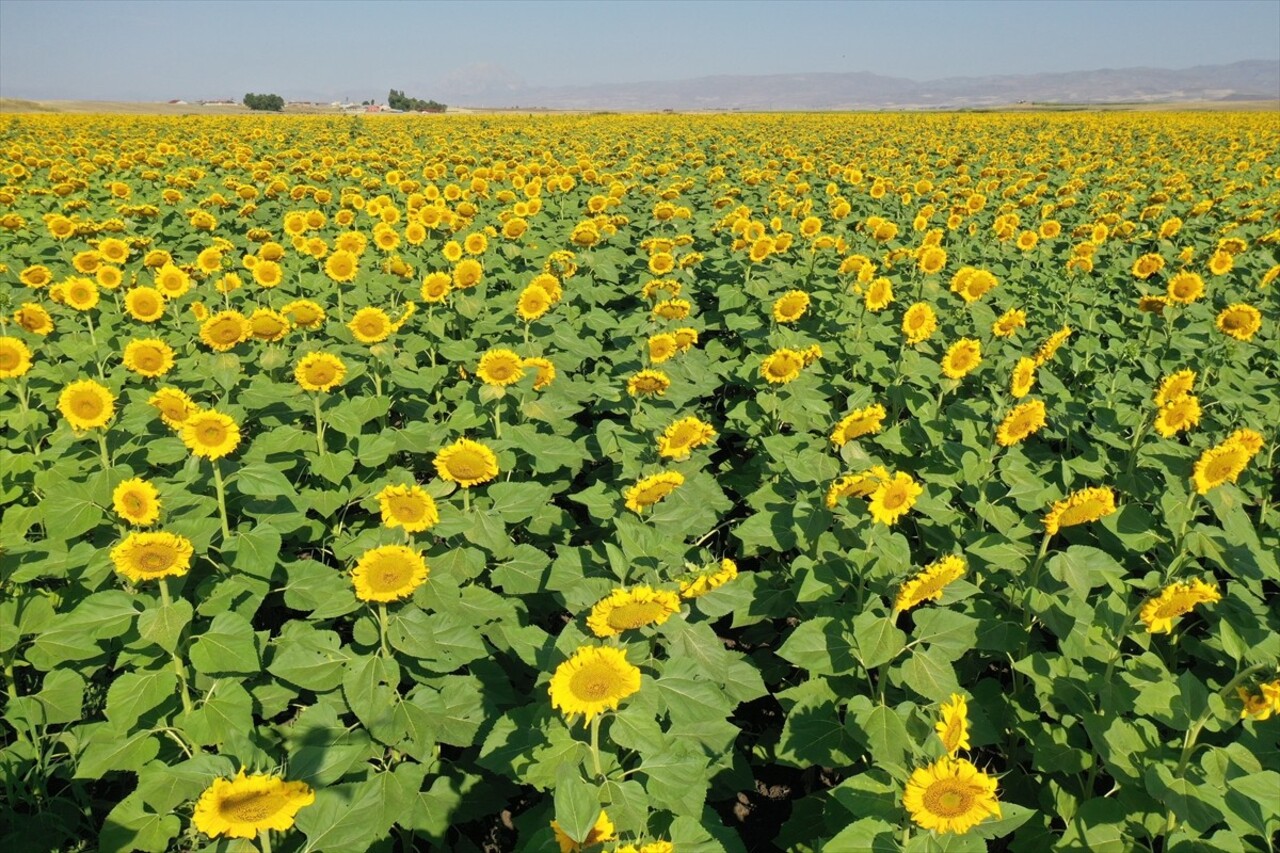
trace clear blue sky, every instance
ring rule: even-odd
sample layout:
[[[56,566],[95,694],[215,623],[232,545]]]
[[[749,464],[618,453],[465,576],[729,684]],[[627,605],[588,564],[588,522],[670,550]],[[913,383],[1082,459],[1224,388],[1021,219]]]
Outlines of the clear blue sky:
[[[290,98],[384,98],[391,86],[424,97],[516,87],[670,80],[710,75],[865,71],[914,79],[1149,66],[1167,68],[1280,58],[1280,2],[1276,0],[960,0],[900,2],[716,2],[622,2],[351,2],[344,0],[273,2],[0,0],[0,95],[12,97],[144,100],[239,97],[247,91],[272,91]]]

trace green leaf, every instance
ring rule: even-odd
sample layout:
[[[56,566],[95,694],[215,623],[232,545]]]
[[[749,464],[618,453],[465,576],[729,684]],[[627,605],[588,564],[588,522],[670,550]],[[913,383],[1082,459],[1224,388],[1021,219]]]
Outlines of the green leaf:
[[[265,580],[270,580],[279,561],[282,542],[281,533],[269,524],[260,523],[249,529],[241,529],[234,535],[232,547],[223,552],[230,567]]]
[[[150,607],[138,616],[138,634],[145,640],[154,643],[166,652],[174,652],[177,648],[183,631],[191,621],[193,609],[189,601],[179,598],[167,605],[157,604]]]
[[[306,837],[303,853],[366,853],[375,842],[387,833],[389,826],[380,825],[383,817],[382,790],[377,781],[372,779],[364,782],[330,786],[316,791],[315,801],[298,812],[295,826]]]
[[[238,470],[234,477],[234,483],[240,494],[253,497],[296,497],[297,493],[293,485],[275,465],[263,462],[247,464]]]
[[[116,677],[107,693],[106,716],[115,725],[123,729],[133,728],[140,716],[157,707],[174,697],[178,682],[175,674],[170,669],[155,671],[128,672]]]
[[[189,660],[198,672],[205,674],[256,674],[260,669],[253,628],[246,618],[234,612],[226,611],[214,617],[208,629],[194,640],[189,649]]]
[[[855,618],[853,624],[853,632],[855,643],[853,653],[865,668],[869,670],[893,660],[905,647],[906,635],[894,625],[892,619],[865,612]]]
[[[948,699],[951,694],[960,692],[955,672],[947,656],[940,650],[916,648],[901,667],[901,679],[904,684],[920,695],[932,702],[940,702]]]
[[[155,813],[147,810],[147,804],[141,794],[135,793],[126,797],[115,806],[107,816],[98,839],[99,849],[128,853],[135,850],[144,853],[164,853],[169,847],[169,842],[176,837],[181,829],[181,821],[176,815]]]
[[[130,734],[127,727],[113,724],[100,724],[82,741],[83,749],[78,758],[75,770],[75,779],[100,779],[110,771],[137,771],[159,754],[160,742],[148,729]]]
[[[598,790],[583,779],[578,766],[564,765],[559,769],[554,794],[554,804],[556,820],[562,830],[574,841],[580,843],[585,841],[601,812]]]

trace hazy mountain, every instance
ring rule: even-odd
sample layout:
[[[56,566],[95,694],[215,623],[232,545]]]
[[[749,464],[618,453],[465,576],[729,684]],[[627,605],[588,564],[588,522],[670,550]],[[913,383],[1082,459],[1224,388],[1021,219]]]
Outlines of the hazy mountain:
[[[430,95],[459,106],[508,107],[542,107],[559,109],[674,110],[779,110],[976,107],[1025,101],[1071,103],[1129,102],[1170,102],[1202,100],[1280,99],[1280,61],[1251,60],[1226,65],[1200,66],[1184,69],[1130,68],[1060,73],[954,78],[918,81],[863,72],[774,75],[724,75],[683,80],[553,87],[526,87],[514,76],[487,65],[479,75],[460,74],[442,82],[441,91]]]

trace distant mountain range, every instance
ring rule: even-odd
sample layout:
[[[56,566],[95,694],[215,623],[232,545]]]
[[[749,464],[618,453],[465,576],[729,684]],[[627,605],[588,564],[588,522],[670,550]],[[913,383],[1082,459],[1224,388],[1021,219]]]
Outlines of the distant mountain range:
[[[864,72],[769,75],[728,75],[669,81],[526,88],[517,78],[491,66],[479,66],[474,78],[460,72],[443,81],[442,91],[428,94],[457,106],[625,110],[823,110],[909,108],[922,109],[965,108],[1014,104],[1020,102],[1094,104],[1112,102],[1163,102],[1280,99],[1280,61],[1252,60],[1225,65],[1210,65],[1175,70],[1139,67],[1076,72],[953,78],[919,81]]]

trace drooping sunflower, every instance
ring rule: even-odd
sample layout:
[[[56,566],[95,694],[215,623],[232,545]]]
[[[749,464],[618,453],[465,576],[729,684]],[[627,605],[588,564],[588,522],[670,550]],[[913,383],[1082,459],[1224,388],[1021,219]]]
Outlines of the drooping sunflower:
[[[153,338],[132,340],[127,344],[123,353],[123,364],[127,369],[144,377],[153,378],[168,373],[175,364],[175,352],[164,340]]]
[[[240,442],[241,436],[238,424],[229,416],[214,410],[205,410],[190,414],[182,424],[180,435],[181,440],[195,456],[215,460],[225,456],[234,451]]]
[[[198,407],[184,391],[170,387],[157,389],[147,403],[157,409],[164,423],[172,429],[179,429],[191,415],[198,411]]]
[[[422,556],[411,548],[400,545],[385,545],[368,550],[359,559],[353,570],[352,577],[356,595],[360,600],[386,603],[408,597],[427,580],[429,568]]]
[[[1065,326],[1050,336],[1034,355],[1034,360],[1037,367],[1042,366],[1053,358],[1059,349],[1074,332],[1069,326]]]
[[[438,474],[441,478],[467,488],[492,480],[497,477],[499,472],[496,454],[484,444],[469,439],[463,438],[444,448],[435,456],[434,465]]]
[[[617,708],[621,700],[639,691],[641,680],[641,671],[627,660],[625,652],[616,648],[585,646],[577,650],[572,657],[560,664],[551,678],[549,689],[552,706],[571,718],[580,713],[588,723],[597,715]]]
[[[241,312],[233,310],[226,310],[215,313],[203,322],[199,333],[202,341],[212,349],[218,352],[229,351],[239,344],[250,339],[252,335],[252,329],[248,319]]]
[[[683,475],[678,472],[668,471],[644,477],[624,491],[626,508],[640,514],[647,508],[664,499],[685,482]]]
[[[1280,680],[1259,684],[1259,692],[1255,694],[1243,687],[1237,687],[1237,694],[1243,705],[1240,716],[1242,720],[1246,718],[1258,721],[1265,721],[1275,714],[1280,714]]]
[[[966,699],[963,695],[952,693],[949,702],[940,705],[941,719],[934,727],[949,757],[954,757],[960,749],[969,750],[970,746]]]
[[[387,485],[376,496],[379,503],[382,522],[388,528],[401,528],[410,534],[427,530],[439,522],[439,515],[434,499],[417,484],[407,486],[401,485]]]
[[[1054,503],[1044,517],[1043,521],[1047,534],[1055,535],[1063,528],[1096,521],[1114,513],[1117,509],[1113,490],[1109,487],[1089,487],[1073,492],[1065,498]]]
[[[880,482],[870,496],[868,508],[875,522],[891,526],[914,505],[919,496],[923,493],[923,489],[910,475],[903,472],[897,472],[891,477]]]
[[[1030,392],[1035,383],[1037,366],[1034,359],[1024,357],[1019,359],[1014,369],[1011,379],[1011,395],[1019,400]]]
[[[760,374],[768,383],[777,385],[789,383],[798,377],[806,362],[803,353],[789,348],[780,348],[765,358],[760,366]]]
[[[93,380],[79,380],[66,386],[59,396],[58,408],[74,430],[84,430],[105,427],[114,415],[115,409],[115,397],[108,388]]]
[[[937,315],[929,304],[922,302],[917,302],[910,306],[904,315],[901,328],[908,344],[915,345],[927,340],[937,330]]]
[[[161,507],[158,491],[154,485],[141,478],[136,477],[122,481],[113,491],[112,498],[113,508],[117,515],[132,525],[143,527],[151,526],[158,520]]]
[[[828,489],[825,500],[826,506],[831,509],[836,508],[841,500],[850,496],[867,497],[871,495],[882,482],[891,478],[888,470],[882,466],[874,466],[866,471],[843,476],[834,481]]]
[[[195,828],[206,835],[213,837],[224,835],[232,838],[253,839],[266,830],[283,831],[293,827],[298,811],[314,802],[315,794],[309,786],[302,782],[286,781],[279,776],[256,773],[248,776],[242,768],[234,779],[219,777],[202,794],[196,806],[193,818]]]
[[[1221,600],[1221,595],[1217,588],[1198,579],[1193,579],[1188,582],[1179,582],[1171,584],[1163,589],[1159,595],[1147,601],[1140,611],[1140,618],[1145,625],[1148,633],[1171,633],[1175,620],[1191,611],[1197,604],[1217,602]]]
[[[354,281],[359,271],[357,256],[351,252],[344,249],[338,249],[327,256],[324,266],[325,274],[334,282],[345,283]]]
[[[1007,447],[1019,443],[1045,426],[1046,422],[1046,410],[1043,401],[1035,400],[1023,403],[1011,409],[997,428],[997,440],[1000,446]]]
[[[657,441],[657,448],[660,456],[680,460],[688,458],[693,450],[710,442],[715,438],[716,432],[712,426],[693,416],[680,419],[669,425]]]
[[[297,383],[306,391],[328,392],[342,382],[346,373],[346,366],[340,358],[330,353],[313,352],[304,355],[295,368],[294,376]]]
[[[499,387],[510,385],[520,380],[524,375],[523,359],[517,353],[508,349],[499,348],[489,350],[481,357],[476,372],[481,381],[488,385]]]
[[[1257,309],[1250,305],[1243,303],[1233,303],[1217,315],[1216,326],[1223,334],[1240,341],[1248,341],[1260,330],[1262,322],[1262,315]]]
[[[738,569],[736,564],[732,559],[724,558],[718,564],[714,564],[710,567],[680,581],[680,597],[687,599],[694,599],[722,586],[738,576]]]
[[[837,448],[842,447],[848,442],[866,435],[879,433],[883,427],[883,422],[887,414],[883,405],[877,403],[855,410],[840,420],[831,433],[830,439]]]
[[[125,296],[125,307],[130,316],[136,320],[148,323],[156,322],[164,315],[165,301],[163,294],[155,288],[147,286],[141,286],[130,289]]]
[[[133,531],[112,549],[110,555],[117,572],[135,583],[171,576],[182,576],[188,573],[194,551],[192,543],[183,536],[166,532],[143,532]]]
[[[0,340],[0,379],[4,379],[20,377],[28,372],[32,363],[30,350],[22,340],[16,337],[2,336]]]
[[[1154,422],[1154,428],[1162,437],[1169,438],[1174,436],[1181,432],[1189,430],[1199,423],[1201,416],[1201,407],[1195,395],[1186,394],[1164,405],[1159,411]]]
[[[990,816],[1001,817],[1001,811],[997,796],[997,784],[995,779],[979,770],[966,759],[943,757],[930,766],[916,769],[908,780],[904,795],[904,805],[913,821],[923,828],[943,834],[953,833],[964,834]]]
[[[1009,309],[992,324],[992,332],[995,337],[1008,338],[1015,334],[1018,329],[1026,326],[1026,312],[1019,309]]]
[[[941,362],[942,373],[948,378],[956,380],[961,379],[978,366],[982,360],[980,342],[974,339],[962,338],[951,345],[948,349]]]
[[[633,397],[648,396],[663,396],[672,383],[665,373],[657,370],[644,369],[631,376],[628,381],[627,388],[629,395]]]
[[[773,319],[779,323],[793,323],[802,318],[807,311],[811,301],[808,293],[800,290],[791,290],[781,296],[773,303],[772,310]]]
[[[576,842],[565,833],[556,820],[550,821],[553,832],[561,853],[580,853],[588,848],[600,845],[615,839],[617,830],[603,808],[582,843]]]
[[[670,320],[682,320],[689,316],[693,303],[683,299],[667,299],[656,303],[652,311],[654,317]]]
[[[549,386],[554,380],[556,376],[556,369],[554,365],[549,359],[542,357],[531,357],[522,359],[521,366],[527,369],[531,368],[536,371],[536,377],[533,386],[534,390],[541,390]]]
[[[605,638],[619,635],[624,631],[662,624],[680,610],[680,596],[674,592],[655,589],[648,586],[637,586],[629,589],[618,589],[594,605],[587,619],[587,627],[598,637]]]
[[[372,307],[365,307],[355,312],[351,319],[347,324],[353,335],[359,343],[374,344],[386,340],[392,332],[392,322],[388,314],[380,308]]]
[[[966,562],[961,556],[947,555],[927,566],[901,586],[895,601],[895,611],[900,612],[909,610],[926,601],[934,601],[939,600],[946,586],[964,576],[967,570]]]

